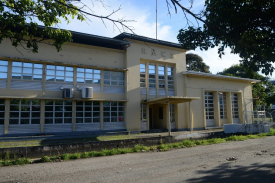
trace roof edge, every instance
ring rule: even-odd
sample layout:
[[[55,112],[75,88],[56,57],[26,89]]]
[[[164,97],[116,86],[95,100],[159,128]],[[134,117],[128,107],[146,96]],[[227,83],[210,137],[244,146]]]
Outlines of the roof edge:
[[[234,80],[246,82],[255,83],[261,82],[261,80],[257,80],[248,78],[241,78],[229,76],[221,75],[216,75],[207,73],[192,71],[185,71],[181,73],[184,75],[199,76],[201,76],[211,78],[219,79]]]

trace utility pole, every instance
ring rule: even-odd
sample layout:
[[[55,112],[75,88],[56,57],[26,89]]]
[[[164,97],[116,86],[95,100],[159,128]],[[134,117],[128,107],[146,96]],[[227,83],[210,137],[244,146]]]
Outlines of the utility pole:
[[[156,1],[156,40],[157,38],[157,0]]]

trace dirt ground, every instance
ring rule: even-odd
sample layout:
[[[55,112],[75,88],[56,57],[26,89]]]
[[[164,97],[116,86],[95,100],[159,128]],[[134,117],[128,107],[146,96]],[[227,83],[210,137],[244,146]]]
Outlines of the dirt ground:
[[[22,166],[0,167],[0,182],[52,182],[70,182],[74,183],[79,182],[83,183],[102,182],[165,182],[192,182],[203,183],[207,182],[222,183],[270,183],[275,183],[275,137],[267,137],[269,138],[243,141],[204,146],[199,146],[191,148],[177,149],[165,152],[159,152],[137,153],[128,154],[77,160],[58,163],[45,163]]]

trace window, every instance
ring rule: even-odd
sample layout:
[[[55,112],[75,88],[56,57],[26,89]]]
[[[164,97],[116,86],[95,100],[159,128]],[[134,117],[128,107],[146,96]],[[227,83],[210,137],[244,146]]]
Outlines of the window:
[[[76,123],[99,123],[100,121],[100,102],[93,101],[77,101],[76,104]]]
[[[235,118],[239,118],[239,113],[238,98],[238,94],[231,94],[232,109],[232,117]]]
[[[158,70],[159,84],[159,88],[165,89],[165,67],[163,66],[158,66]]]
[[[124,86],[124,74],[123,72],[111,71],[104,71],[104,85],[120,86]]]
[[[226,106],[227,108],[226,101],[226,93],[219,93],[219,97],[220,111],[220,118],[222,119],[226,119],[227,117],[227,111]]]
[[[141,103],[141,109],[140,107],[141,111],[140,110],[141,113],[141,122],[147,122],[147,105],[145,103]]]
[[[159,119],[163,119],[163,107],[159,107]]]
[[[72,123],[72,101],[68,100],[65,101],[61,100],[55,100],[57,101],[50,100],[46,100],[45,103],[45,124],[57,124]]]
[[[173,68],[171,67],[167,67],[167,71],[168,85],[168,89],[174,89],[174,75]]]
[[[7,79],[8,65],[8,61],[4,61],[0,60],[0,79]]]
[[[156,72],[155,69],[156,71],[155,65],[149,65],[149,88],[156,88],[156,80],[155,76]]]
[[[5,99],[0,99],[0,125],[4,125],[5,111]]]
[[[83,83],[96,84],[100,84],[101,74],[101,70],[92,69],[84,68],[77,68],[77,83]]]
[[[213,92],[205,92],[205,107],[206,117],[207,121],[209,119],[214,119],[214,101]]]
[[[63,82],[68,82],[73,83],[73,67],[59,66],[51,65],[47,65],[46,81]]]
[[[124,122],[124,103],[122,102],[104,102],[103,107],[103,114],[104,122]]]
[[[146,87],[146,76],[145,78],[146,74],[146,69],[145,64],[140,64],[140,87]]]
[[[32,124],[40,124],[40,104],[41,106],[40,100],[35,100],[21,99],[23,100],[17,99],[11,99],[10,102],[10,115],[9,124],[19,124],[23,125]]]
[[[42,80],[43,70],[43,64],[26,63],[22,62],[12,62],[12,79],[30,80]]]
[[[171,123],[175,122],[175,104],[171,104],[173,105],[170,105],[170,121]]]

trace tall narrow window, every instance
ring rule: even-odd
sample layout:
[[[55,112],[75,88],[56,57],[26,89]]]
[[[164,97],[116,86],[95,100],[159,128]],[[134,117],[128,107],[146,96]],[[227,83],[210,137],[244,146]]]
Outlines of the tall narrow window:
[[[124,86],[124,74],[123,72],[111,71],[104,71],[104,85],[120,86]]]
[[[21,99],[23,100],[17,99],[11,99],[10,102],[10,116],[9,123],[12,124],[40,124],[40,100],[35,100]]]
[[[13,62],[12,65],[12,79],[30,80],[42,80],[43,70],[43,65],[41,64],[28,63],[20,62]]]
[[[0,79],[7,79],[8,65],[8,61],[4,61],[0,60]]]
[[[212,119],[214,119],[214,96],[213,92],[205,92],[205,106],[206,118],[207,120]]]
[[[72,83],[73,81],[73,67],[59,66],[51,65],[47,65],[46,81],[63,82],[68,82]]]
[[[147,122],[147,105],[145,103],[141,103],[141,109],[140,107],[141,112],[140,110],[141,114],[141,122]]]
[[[168,85],[168,89],[174,89],[174,75],[173,68],[171,67],[167,67],[167,71]]]
[[[100,84],[101,74],[101,70],[92,69],[84,68],[77,68],[77,83],[83,83],[96,84]]]
[[[146,80],[145,77],[146,79],[146,75],[145,72],[146,74],[145,64],[140,64],[140,87],[146,87]]]
[[[170,105],[170,121],[171,123],[175,122],[175,104],[171,104],[173,105]]]
[[[76,123],[99,123],[100,121],[100,102],[94,101],[77,101],[76,104]]]
[[[55,100],[57,101],[50,100],[46,100],[45,103],[45,124],[59,124],[68,123],[72,123],[72,101],[68,100],[65,101],[61,100]]]
[[[239,118],[239,111],[238,98],[238,94],[231,94],[232,108],[232,118]]]
[[[226,93],[221,93],[220,91],[219,96],[220,111],[220,118],[222,119],[226,119],[227,117],[227,110],[226,106],[227,108],[226,99]]]
[[[156,88],[156,80],[155,76],[156,72],[156,68],[155,65],[149,65],[149,88]]]
[[[0,125],[4,125],[5,113],[5,99],[0,99]]]
[[[163,88],[164,90],[165,86],[165,67],[163,66],[158,66],[158,70],[159,84],[159,88]]]

